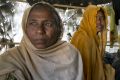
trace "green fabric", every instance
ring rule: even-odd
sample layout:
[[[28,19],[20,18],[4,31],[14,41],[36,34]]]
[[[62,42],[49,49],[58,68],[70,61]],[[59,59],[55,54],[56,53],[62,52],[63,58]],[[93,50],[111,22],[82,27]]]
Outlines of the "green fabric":
[[[108,6],[105,7],[109,16],[110,16],[110,47],[113,47],[114,44],[117,40],[118,35],[117,31],[117,27],[115,23],[115,13],[113,9],[112,5]]]

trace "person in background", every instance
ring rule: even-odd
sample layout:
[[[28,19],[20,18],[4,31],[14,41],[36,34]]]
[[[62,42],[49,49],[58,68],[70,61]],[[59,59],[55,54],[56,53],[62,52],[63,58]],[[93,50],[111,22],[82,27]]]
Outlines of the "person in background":
[[[84,79],[85,80],[114,80],[114,70],[110,64],[105,64],[104,59],[103,60],[104,56],[106,43],[107,39],[106,40],[107,36],[107,17],[105,9],[104,9],[101,7],[99,7],[95,5],[88,5],[83,15],[83,18],[77,31],[74,33],[72,38],[71,39],[71,44],[73,44],[80,52],[82,56],[83,63]]]
[[[37,3],[27,9],[26,10],[23,16],[22,22],[23,36],[22,41],[21,39],[20,45],[8,50],[0,56],[0,80],[82,80],[83,78],[83,67],[82,60],[81,56],[79,52],[75,47],[70,44],[66,42],[61,40],[63,32],[63,29],[62,22],[59,15],[53,7],[47,3],[43,3],[39,2],[40,3]]]

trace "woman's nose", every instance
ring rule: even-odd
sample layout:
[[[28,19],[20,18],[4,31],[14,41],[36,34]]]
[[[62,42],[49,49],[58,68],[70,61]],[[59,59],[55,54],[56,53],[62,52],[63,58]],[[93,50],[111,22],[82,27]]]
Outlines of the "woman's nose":
[[[45,32],[44,29],[45,28],[41,25],[39,25],[37,32],[37,33],[42,34]]]
[[[101,24],[102,20],[101,22],[101,19],[98,19],[97,22],[99,24]]]

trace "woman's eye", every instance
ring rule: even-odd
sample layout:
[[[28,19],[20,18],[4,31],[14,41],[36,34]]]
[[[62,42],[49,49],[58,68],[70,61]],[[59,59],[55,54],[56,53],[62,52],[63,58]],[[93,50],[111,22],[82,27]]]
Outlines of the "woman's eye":
[[[34,22],[30,22],[30,25],[35,26],[39,23]]]
[[[45,24],[44,22],[44,26],[51,26],[53,24],[49,22],[46,22]]]
[[[53,27],[54,25],[54,23],[49,21],[48,22],[44,22],[44,26],[47,27]]]

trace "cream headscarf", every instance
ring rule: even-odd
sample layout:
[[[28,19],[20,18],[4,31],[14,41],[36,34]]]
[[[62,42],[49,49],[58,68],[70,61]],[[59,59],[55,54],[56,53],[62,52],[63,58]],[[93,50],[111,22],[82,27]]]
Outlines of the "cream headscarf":
[[[27,9],[24,14],[23,19],[22,25],[23,29],[23,38],[20,44],[20,46],[14,48],[7,51],[7,52],[0,56],[0,79],[4,78],[5,76],[2,75],[10,74],[9,73],[13,75],[19,80],[82,80],[83,76],[83,72],[82,61],[81,57],[77,49],[75,48],[70,44],[63,41],[59,40],[53,45],[45,49],[38,49],[34,47],[28,38],[25,32],[27,19],[31,9],[35,6],[33,4],[33,6]]]
[[[80,26],[76,32],[74,34],[71,40],[71,43],[77,48],[78,48],[81,53],[83,61],[83,65],[84,69],[85,80],[113,80],[114,76],[112,72],[113,71],[114,73],[114,71],[111,67],[110,65],[105,65],[103,61],[103,57],[105,50],[107,34],[107,30],[105,26],[104,29],[101,33],[101,35],[97,35],[96,26],[96,19],[97,11],[101,8],[94,5],[89,5],[86,9],[84,13],[83,18],[80,24]],[[104,10],[106,19],[106,26],[107,24],[107,16],[105,11]]]

